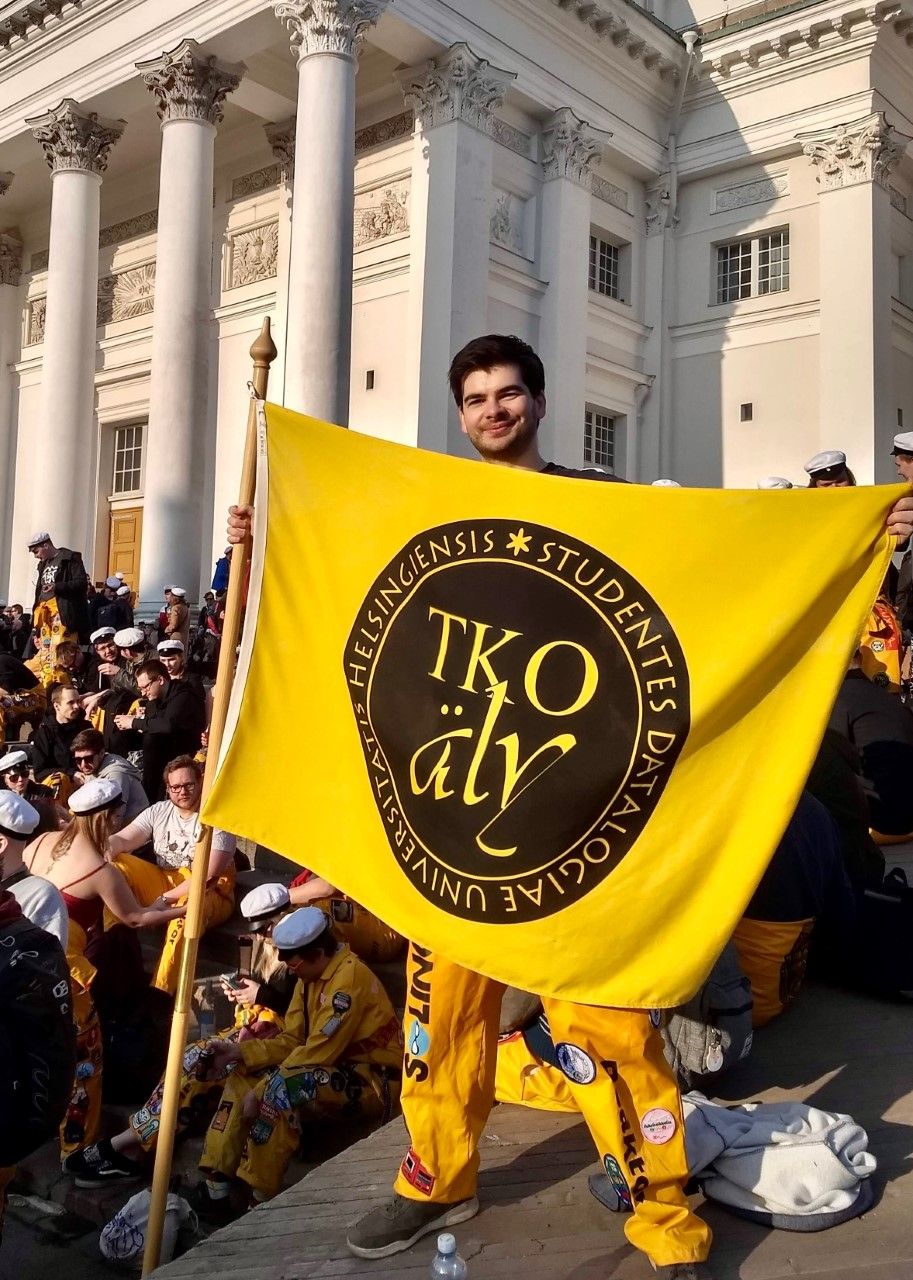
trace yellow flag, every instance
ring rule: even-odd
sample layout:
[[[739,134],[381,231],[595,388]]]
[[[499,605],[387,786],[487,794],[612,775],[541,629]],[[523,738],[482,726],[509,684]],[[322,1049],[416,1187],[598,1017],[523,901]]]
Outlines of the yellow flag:
[[[269,406],[261,414],[254,560],[247,625],[220,767],[204,820],[261,843],[325,877],[409,938],[501,981],[562,998],[613,1006],[671,1006],[692,995],[738,921],[791,815],[818,746],[836,692],[889,561],[885,515],[901,488],[782,491],[706,491],[595,483],[451,458],[373,439]]]

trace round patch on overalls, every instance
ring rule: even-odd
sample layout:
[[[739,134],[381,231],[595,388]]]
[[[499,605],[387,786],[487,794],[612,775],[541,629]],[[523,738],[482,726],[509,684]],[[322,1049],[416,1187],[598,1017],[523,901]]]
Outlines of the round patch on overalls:
[[[641,1130],[645,1140],[654,1145],[663,1145],[671,1139],[676,1130],[676,1122],[671,1112],[663,1108],[655,1108],[644,1114],[640,1121]]]
[[[573,1082],[582,1085],[586,1085],[593,1082],[596,1077],[596,1067],[594,1061],[584,1050],[569,1042],[558,1042],[555,1047],[557,1061],[560,1068],[567,1078]]]

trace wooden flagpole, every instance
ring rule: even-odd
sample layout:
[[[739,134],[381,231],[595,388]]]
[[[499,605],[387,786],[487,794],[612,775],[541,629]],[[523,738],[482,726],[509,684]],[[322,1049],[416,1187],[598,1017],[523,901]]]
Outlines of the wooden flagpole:
[[[204,904],[212,836],[211,827],[203,826],[195,849],[184,933],[184,943],[172,1023],[161,1110],[142,1274],[147,1277],[158,1266],[171,1172],[180,1085],[199,944],[203,931]],[[220,753],[234,675],[236,652],[241,635],[244,585],[251,554],[251,536],[233,550],[201,799],[201,806],[211,788]],[[254,367],[238,504],[252,506],[255,497],[257,452],[257,401],[265,401],[270,367],[278,353],[270,332],[270,322],[267,316],[250,352]]]

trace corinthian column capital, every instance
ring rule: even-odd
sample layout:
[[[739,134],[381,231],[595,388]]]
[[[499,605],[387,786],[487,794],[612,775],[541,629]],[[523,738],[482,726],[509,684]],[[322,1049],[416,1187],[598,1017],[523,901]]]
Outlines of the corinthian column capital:
[[[135,64],[146,85],[156,97],[158,115],[163,122],[178,119],[203,121],[215,126],[222,120],[225,98],[237,88],[246,69],[243,64],[228,64],[204,53],[195,41],[186,38],[176,48],[157,57]]]
[[[585,186],[590,180],[592,166],[601,154],[605,144],[612,135],[592,128],[589,124],[581,120],[569,107],[557,109],[543,126],[540,136],[541,149],[540,158],[545,179],[566,178]]]
[[[508,88],[516,78],[516,73],[496,68],[473,52],[464,41],[453,45],[443,54],[423,66],[399,73],[406,105],[412,109],[424,129],[457,120],[465,121],[484,132],[490,132],[493,113],[503,100]]]
[[[34,137],[42,145],[48,165],[53,172],[78,170],[100,175],[105,171],[110,150],[123,132],[126,121],[102,119],[95,113],[85,112],[74,99],[66,98],[57,107],[39,116],[25,120]]]
[[[0,284],[17,286],[20,282],[23,248],[22,243],[9,234],[3,233],[0,236]]]
[[[264,130],[274,156],[279,165],[283,181],[289,181],[294,172],[296,136],[296,118],[292,117],[280,123],[268,123],[264,125]]]
[[[331,53],[354,58],[367,29],[379,20],[390,0],[272,0],[275,14],[286,26],[290,34],[292,51],[300,60],[314,53]]]
[[[910,139],[896,131],[886,120],[884,112],[878,111],[857,121],[839,125],[835,129],[796,135],[805,153],[815,167],[817,180],[823,190],[833,190],[864,183],[874,182],[888,188],[890,175],[903,156]]]

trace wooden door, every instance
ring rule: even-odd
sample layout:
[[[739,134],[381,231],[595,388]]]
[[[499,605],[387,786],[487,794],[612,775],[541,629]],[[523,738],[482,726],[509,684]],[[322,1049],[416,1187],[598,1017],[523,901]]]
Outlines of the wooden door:
[[[142,506],[112,510],[110,517],[109,551],[108,556],[108,575],[122,572],[126,584],[130,586],[134,592],[138,591],[143,509]]]

